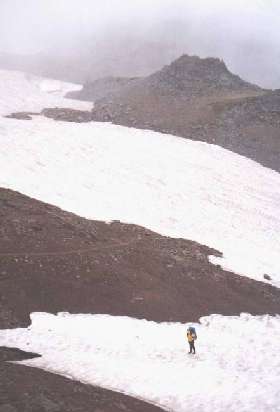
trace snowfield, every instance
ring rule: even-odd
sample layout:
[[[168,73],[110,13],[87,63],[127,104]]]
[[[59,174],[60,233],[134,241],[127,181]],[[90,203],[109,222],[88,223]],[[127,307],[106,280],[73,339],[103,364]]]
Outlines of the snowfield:
[[[1,141],[0,164],[0,186],[13,189],[87,218],[109,221],[114,219],[144,226],[164,235],[191,239],[219,250],[224,254],[223,259],[212,258],[213,262],[237,273],[264,281],[263,274],[271,275],[273,285],[280,287],[280,212],[280,175],[252,161],[217,146],[153,132],[101,123],[73,124],[35,116],[32,121],[0,118],[0,137]],[[49,99],[59,100],[64,107],[73,102],[43,91],[57,88],[55,83],[40,80],[26,81],[24,75],[12,73],[12,80],[0,73],[1,94],[0,111],[7,112],[7,101],[10,111],[29,109],[36,110],[50,105]],[[19,102],[21,81],[23,92]],[[85,103],[76,101],[77,108]]]
[[[14,112],[28,112],[26,111],[40,112],[43,108],[50,107],[62,107],[75,109],[88,110],[92,110],[92,104],[88,102],[80,102],[76,100],[69,99],[65,99],[64,96],[67,92],[75,90],[80,90],[82,86],[50,79],[46,79],[30,74],[14,71],[0,70],[0,115],[8,115]]]
[[[129,394],[161,406],[167,410],[182,412],[190,409],[194,412],[208,411],[223,412],[246,412],[250,411],[267,412],[279,412],[280,364],[279,348],[280,334],[280,317],[267,316],[255,317],[243,313],[240,317],[225,317],[218,315],[201,318],[201,323],[196,326],[198,337],[196,343],[198,355],[188,355],[188,344],[186,340],[187,325],[176,323],[158,323],[130,318],[105,315],[71,315],[63,313],[56,316],[44,313],[35,313],[31,315],[32,323],[30,328],[0,331],[0,346],[14,347],[41,354],[41,358],[24,361],[25,365],[36,367],[78,380]]]

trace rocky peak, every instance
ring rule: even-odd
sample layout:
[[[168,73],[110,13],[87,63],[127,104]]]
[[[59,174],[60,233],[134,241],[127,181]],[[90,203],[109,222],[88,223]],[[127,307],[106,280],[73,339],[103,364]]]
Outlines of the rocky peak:
[[[194,76],[209,75],[209,73],[229,73],[228,69],[223,61],[217,58],[201,58],[197,56],[182,55],[182,56],[175,60],[168,66],[169,70],[190,76]]]
[[[182,55],[182,56],[171,63],[170,65],[166,66],[160,71],[150,76],[150,85],[157,88],[160,87],[166,87],[169,91],[173,90],[182,93],[191,92],[191,94],[206,94],[210,91],[222,91],[226,89],[233,90],[243,90],[245,89],[258,90],[258,87],[244,81],[238,76],[235,75],[230,72],[223,61],[217,58],[201,58],[197,56]]]

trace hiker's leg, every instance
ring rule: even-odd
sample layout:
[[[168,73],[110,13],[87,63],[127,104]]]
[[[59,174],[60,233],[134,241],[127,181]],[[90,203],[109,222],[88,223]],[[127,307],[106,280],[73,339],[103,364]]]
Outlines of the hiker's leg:
[[[195,351],[194,342],[189,343],[191,344],[191,353],[195,353]]]
[[[192,344],[193,343],[189,342],[189,353],[192,353]]]

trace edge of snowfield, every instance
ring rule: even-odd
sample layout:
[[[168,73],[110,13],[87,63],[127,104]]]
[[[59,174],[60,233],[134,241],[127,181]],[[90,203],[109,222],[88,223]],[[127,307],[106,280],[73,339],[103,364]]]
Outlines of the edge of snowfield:
[[[44,78],[23,72],[15,71],[0,70],[0,115],[8,115],[14,112],[38,112],[47,107],[61,107],[84,110],[92,110],[93,104],[89,102],[85,102],[72,99],[67,99],[63,96],[68,92],[82,89],[82,85],[70,83]]]
[[[223,253],[223,258],[210,257],[211,262],[238,273],[264,282],[264,274],[271,276],[273,285],[280,288],[280,216],[279,212],[280,198],[280,174],[264,167],[251,160],[216,146],[159,133],[102,123],[72,124],[36,116],[30,121],[0,118],[1,149],[0,154],[0,186],[14,190],[87,218],[105,221],[119,220],[126,223],[138,224],[166,236],[187,238],[216,249]],[[73,105],[79,109],[91,108],[91,103],[66,99],[62,96],[66,91],[76,89],[81,86],[40,78],[18,72],[0,71],[0,114],[17,111],[39,110],[50,105],[68,107]]]
[[[0,119],[1,147],[0,158],[1,171],[0,186],[9,188],[87,218],[105,221],[118,220],[143,226],[163,235],[190,239],[221,251],[224,258],[211,258],[212,262],[232,271],[264,282],[264,274],[270,275],[274,286],[280,287],[280,216],[279,212],[280,196],[280,174],[236,154],[216,146],[157,133],[101,123],[75,124],[59,122],[36,116],[33,121],[22,121],[11,119]]]
[[[199,338],[196,343],[198,355],[187,355],[188,347],[185,336],[187,325],[178,323],[159,323],[125,317],[116,317],[108,315],[71,315],[63,312],[56,316],[44,313],[32,313],[32,323],[29,328],[0,331],[0,346],[15,347],[40,354],[42,357],[20,362],[28,366],[35,367],[66,376],[76,380],[125,393],[161,406],[166,409],[178,412],[186,411],[191,407],[191,411],[244,412],[256,410],[260,412],[279,411],[280,359],[278,346],[280,339],[280,316],[252,316],[248,314],[230,317],[219,315],[211,315],[200,319],[200,324],[195,324]]]

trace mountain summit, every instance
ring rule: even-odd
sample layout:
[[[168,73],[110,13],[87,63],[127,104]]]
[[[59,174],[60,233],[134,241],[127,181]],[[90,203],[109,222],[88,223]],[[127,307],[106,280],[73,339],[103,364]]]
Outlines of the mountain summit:
[[[231,91],[259,91],[259,87],[246,82],[238,76],[231,73],[227,68],[225,64],[222,60],[215,58],[207,58],[203,59],[196,56],[183,55],[169,65],[145,79],[144,83],[146,83],[150,86],[159,90],[164,89],[177,95],[188,97],[192,97],[211,94],[228,90]]]

